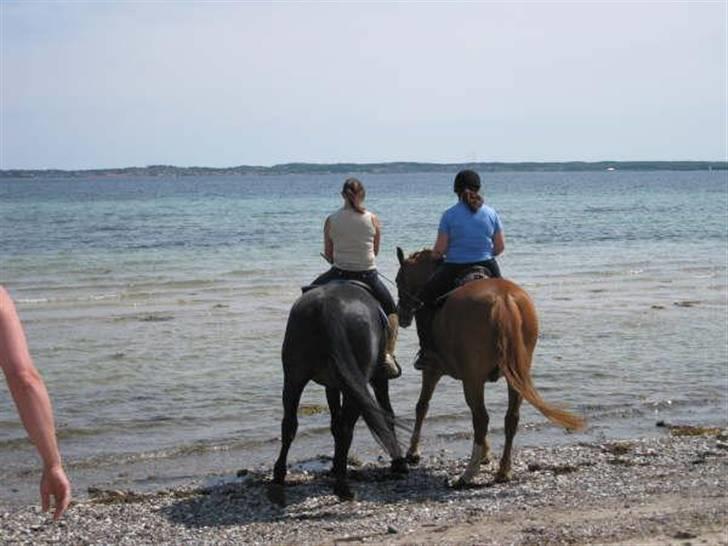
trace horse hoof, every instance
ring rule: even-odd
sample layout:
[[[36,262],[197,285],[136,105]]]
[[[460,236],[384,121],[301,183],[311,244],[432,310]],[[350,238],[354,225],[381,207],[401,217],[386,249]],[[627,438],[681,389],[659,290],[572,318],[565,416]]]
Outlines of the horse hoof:
[[[334,492],[341,501],[351,501],[355,500],[355,494],[346,483],[339,483],[334,485]]]
[[[399,458],[392,461],[391,466],[391,472],[397,474],[407,474],[409,472],[406,460],[403,458]]]
[[[286,478],[286,473],[288,470],[285,464],[281,465],[276,464],[273,468],[273,483],[277,483],[278,485],[282,485]]]
[[[408,452],[406,459],[407,463],[413,465],[417,465],[419,464],[421,460],[421,456],[419,454],[409,453]]]
[[[285,489],[282,484],[278,484],[274,483],[269,486],[267,490],[267,496],[270,502],[277,505],[282,507],[286,506],[286,500]]]
[[[497,483],[506,483],[510,481],[512,477],[511,472],[498,472],[496,476],[494,481]]]
[[[467,488],[470,484],[470,482],[465,480],[461,477],[456,480],[449,485],[453,489],[463,489]]]

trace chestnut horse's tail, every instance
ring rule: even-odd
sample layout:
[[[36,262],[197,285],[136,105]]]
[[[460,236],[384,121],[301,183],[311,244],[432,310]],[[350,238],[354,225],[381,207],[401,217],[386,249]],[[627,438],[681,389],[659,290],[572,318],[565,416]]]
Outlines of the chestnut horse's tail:
[[[551,405],[544,401],[533,384],[530,373],[530,356],[524,342],[522,328],[522,318],[520,310],[511,294],[496,298],[491,313],[491,317],[496,330],[496,348],[498,356],[498,365],[508,384],[552,422],[568,429],[576,430],[584,428],[584,419],[569,412]]]

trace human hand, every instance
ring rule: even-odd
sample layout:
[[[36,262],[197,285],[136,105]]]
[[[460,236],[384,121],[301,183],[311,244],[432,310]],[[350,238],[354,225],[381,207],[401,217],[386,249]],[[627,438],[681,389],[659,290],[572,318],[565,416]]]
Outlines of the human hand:
[[[70,503],[71,497],[71,485],[61,465],[57,465],[49,468],[44,468],[41,481],[40,488],[42,507],[44,512],[48,511],[50,507],[50,496],[54,498],[54,509],[53,520],[59,520]]]

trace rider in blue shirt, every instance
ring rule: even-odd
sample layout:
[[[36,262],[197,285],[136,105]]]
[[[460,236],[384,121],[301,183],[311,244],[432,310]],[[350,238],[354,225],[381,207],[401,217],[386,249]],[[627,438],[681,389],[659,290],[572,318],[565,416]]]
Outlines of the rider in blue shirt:
[[[417,325],[420,342],[420,354],[415,364],[416,369],[423,369],[430,359],[437,358],[431,331],[436,299],[453,288],[455,279],[468,269],[477,265],[487,269],[491,277],[501,277],[500,270],[495,258],[505,250],[505,238],[502,224],[495,210],[484,204],[483,198],[480,194],[481,182],[479,175],[474,171],[467,169],[459,172],[454,179],[454,191],[458,196],[458,203],[444,212],[439,225],[437,238],[433,251],[434,257],[444,259],[423,288],[420,297],[424,304],[417,314]]]

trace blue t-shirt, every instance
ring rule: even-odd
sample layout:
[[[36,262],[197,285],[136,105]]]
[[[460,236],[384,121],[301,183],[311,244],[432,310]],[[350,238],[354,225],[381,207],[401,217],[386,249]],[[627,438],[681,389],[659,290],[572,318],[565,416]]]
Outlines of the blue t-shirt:
[[[438,231],[448,236],[448,246],[445,258],[445,263],[472,263],[487,260],[493,258],[493,246],[492,239],[495,234],[502,230],[502,225],[497,213],[490,207],[483,205],[474,213],[467,205],[460,201],[458,203],[444,212],[441,219]]]

